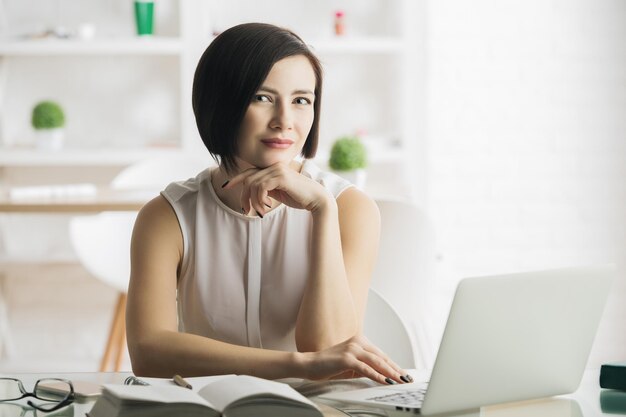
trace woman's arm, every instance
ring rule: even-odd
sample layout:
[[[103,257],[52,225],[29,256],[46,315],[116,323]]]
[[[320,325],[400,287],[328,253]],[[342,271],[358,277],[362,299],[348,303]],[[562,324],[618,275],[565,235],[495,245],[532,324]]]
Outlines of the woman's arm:
[[[323,379],[344,375],[363,375],[382,384],[387,376],[400,383],[401,370],[388,362],[384,354],[358,337],[319,352],[283,352],[232,345],[205,337],[177,332],[176,288],[177,276],[183,251],[182,236],[177,219],[169,203],[162,197],[157,197],[146,205],[138,215],[133,234],[131,248],[131,277],[128,294],[127,315],[127,335],[133,370],[137,375],[167,377],[177,374],[188,376],[238,373],[268,378],[298,377],[316,379]]]
[[[361,331],[371,274],[377,254],[380,229],[380,218],[377,206],[370,198],[356,188],[349,188],[342,193],[336,201],[331,197],[326,204],[312,211],[313,221],[311,267],[298,318],[296,329],[296,341],[299,351],[314,351],[323,349],[347,339]]]
[[[272,197],[291,207],[308,210],[313,217],[310,269],[296,325],[296,344],[299,351],[318,351],[346,340],[360,333],[371,272],[377,252],[380,224],[378,209],[374,202],[363,193],[353,187],[345,191],[336,199],[320,184],[282,163],[278,163],[264,169],[251,168],[230,179],[224,189],[229,189],[242,184],[241,205],[246,213],[251,207],[259,214],[265,214],[267,198]]]

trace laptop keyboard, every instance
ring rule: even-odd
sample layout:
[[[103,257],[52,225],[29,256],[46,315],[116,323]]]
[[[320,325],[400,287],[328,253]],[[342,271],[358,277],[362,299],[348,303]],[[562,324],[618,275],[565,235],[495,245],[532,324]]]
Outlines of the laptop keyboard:
[[[426,391],[426,388],[420,389],[398,392],[385,395],[368,398],[368,400],[397,405],[401,405],[411,407],[420,407],[423,401]]]

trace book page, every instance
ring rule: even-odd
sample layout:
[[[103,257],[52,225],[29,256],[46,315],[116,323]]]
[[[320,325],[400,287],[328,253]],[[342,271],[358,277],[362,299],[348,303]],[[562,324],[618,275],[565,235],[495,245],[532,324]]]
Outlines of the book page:
[[[135,402],[136,403],[189,403],[202,405],[206,407],[213,408],[212,404],[191,390],[176,386],[143,386],[131,385],[105,384],[104,389],[112,394],[112,397],[117,399],[121,402],[127,404]]]
[[[203,388],[198,392],[199,395],[214,405],[216,410],[222,412],[227,406],[236,401],[247,397],[260,396],[278,396],[296,403],[304,404],[313,408],[317,409],[316,405],[287,385],[272,381],[245,375],[239,375],[237,376],[227,377],[215,382],[211,383]]]
[[[234,376],[234,374],[230,374],[226,375],[205,376],[197,377],[185,377],[185,379],[192,387],[192,391],[197,392],[201,389],[208,384],[216,381],[225,377]],[[174,383],[172,378],[141,377],[137,378],[147,383],[152,386],[179,386]]]

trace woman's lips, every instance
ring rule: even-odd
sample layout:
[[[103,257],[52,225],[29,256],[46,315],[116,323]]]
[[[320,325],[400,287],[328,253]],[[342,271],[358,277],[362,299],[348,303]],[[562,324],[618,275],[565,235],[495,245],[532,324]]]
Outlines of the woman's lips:
[[[288,139],[273,138],[269,138],[267,139],[262,139],[261,142],[268,147],[276,149],[284,149],[288,148],[294,143],[292,140]]]

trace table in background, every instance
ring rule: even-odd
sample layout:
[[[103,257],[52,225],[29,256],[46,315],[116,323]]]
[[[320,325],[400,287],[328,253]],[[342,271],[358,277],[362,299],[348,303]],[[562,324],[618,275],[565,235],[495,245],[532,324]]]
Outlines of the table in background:
[[[10,197],[9,189],[0,188],[0,213],[11,213],[24,214],[31,213],[46,214],[63,213],[67,214],[76,213],[96,213],[104,211],[138,211],[148,201],[158,195],[158,191],[150,190],[125,190],[106,188],[97,188],[95,194],[81,195],[47,196],[22,198],[16,199]]]
[[[139,211],[146,202],[158,195],[158,191],[150,190],[143,190],[113,189],[108,188],[96,188],[94,193],[85,195],[75,194],[25,197],[21,198],[11,198],[10,188],[0,188],[0,215],[6,214],[93,214],[108,211]],[[11,350],[12,346],[10,330],[4,297],[3,275],[0,270],[0,356],[4,356],[6,352]],[[4,256],[0,252],[0,262],[9,264],[13,261],[10,257]],[[2,218],[0,218],[0,240],[2,237]],[[49,188],[54,189],[55,185]]]

